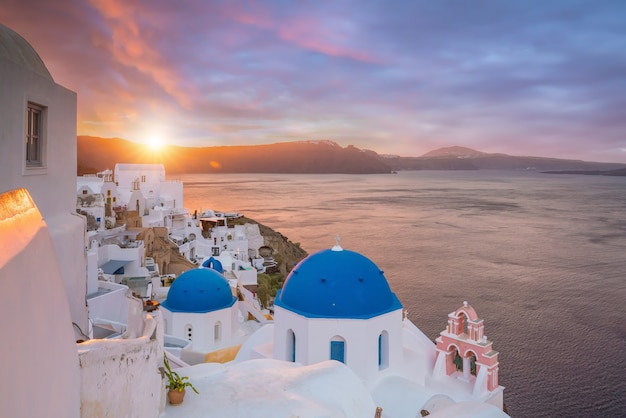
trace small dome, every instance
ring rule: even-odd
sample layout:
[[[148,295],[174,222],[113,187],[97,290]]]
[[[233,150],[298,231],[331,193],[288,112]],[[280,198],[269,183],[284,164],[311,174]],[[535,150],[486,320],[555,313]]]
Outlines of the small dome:
[[[204,313],[231,307],[236,300],[232,293],[229,283],[221,274],[212,269],[202,268],[198,268],[186,272],[180,275],[172,284],[166,299],[162,304],[163,307],[173,312]]]
[[[275,305],[308,317],[345,318],[369,318],[403,308],[396,296],[391,290],[383,272],[370,260],[361,254],[338,247],[321,251],[302,260],[287,277],[282,290],[276,297]]]
[[[221,262],[213,257],[211,257],[205,261],[202,265],[203,267],[210,268],[220,273],[223,273],[224,271],[223,267]]]
[[[31,45],[22,37],[17,33],[4,25],[0,24],[0,56],[19,65],[25,69],[33,72],[51,81],[54,81],[43,61]]]

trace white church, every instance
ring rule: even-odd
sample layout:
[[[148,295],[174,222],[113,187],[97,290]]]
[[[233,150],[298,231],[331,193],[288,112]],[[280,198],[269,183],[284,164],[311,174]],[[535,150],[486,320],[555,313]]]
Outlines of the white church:
[[[181,274],[172,284],[165,300],[161,305],[163,316],[165,333],[190,341],[194,352],[209,352],[230,346],[234,343],[238,325],[238,313],[237,298],[232,293],[230,284],[222,274],[211,268],[197,268]]]

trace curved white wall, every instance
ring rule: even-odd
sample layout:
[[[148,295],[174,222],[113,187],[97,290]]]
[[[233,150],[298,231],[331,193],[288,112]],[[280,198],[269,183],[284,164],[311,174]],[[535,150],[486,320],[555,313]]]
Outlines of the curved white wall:
[[[12,417],[78,417],[80,413],[80,383],[77,352],[69,309],[57,260],[50,234],[41,214],[25,189],[0,194],[0,260],[0,280],[4,297],[0,306],[0,335],[9,339],[4,341],[6,349],[15,344],[13,349],[3,351],[2,367],[0,367],[0,380],[7,384],[0,393],[1,416]]]

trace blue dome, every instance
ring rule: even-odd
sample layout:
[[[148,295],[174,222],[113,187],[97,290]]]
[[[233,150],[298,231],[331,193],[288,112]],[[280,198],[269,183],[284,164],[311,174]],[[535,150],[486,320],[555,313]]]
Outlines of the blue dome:
[[[223,273],[224,271],[223,267],[221,262],[213,257],[211,257],[205,261],[202,265],[204,267],[211,268],[215,270],[220,273]]]
[[[339,250],[335,248],[318,252],[302,260],[289,275],[275,300],[275,305],[307,317],[342,318],[369,318],[402,308],[401,304],[391,289],[382,271],[370,260],[361,254],[347,250]]]
[[[186,272],[182,274],[172,283],[166,299],[162,304],[167,310],[174,312],[204,313],[231,307],[237,299],[232,294],[229,283],[221,274],[212,269],[202,268],[198,268]]]

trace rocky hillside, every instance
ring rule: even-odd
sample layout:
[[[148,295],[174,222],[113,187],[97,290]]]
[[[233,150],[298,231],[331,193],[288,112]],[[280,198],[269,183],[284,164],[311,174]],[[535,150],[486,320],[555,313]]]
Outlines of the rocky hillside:
[[[305,250],[300,247],[299,243],[293,243],[285,236],[269,227],[249,218],[243,217],[231,221],[233,225],[249,223],[258,224],[260,232],[264,239],[264,245],[271,247],[274,251],[274,257],[279,266],[280,273],[285,277],[293,268],[298,262],[305,258],[308,254]]]

